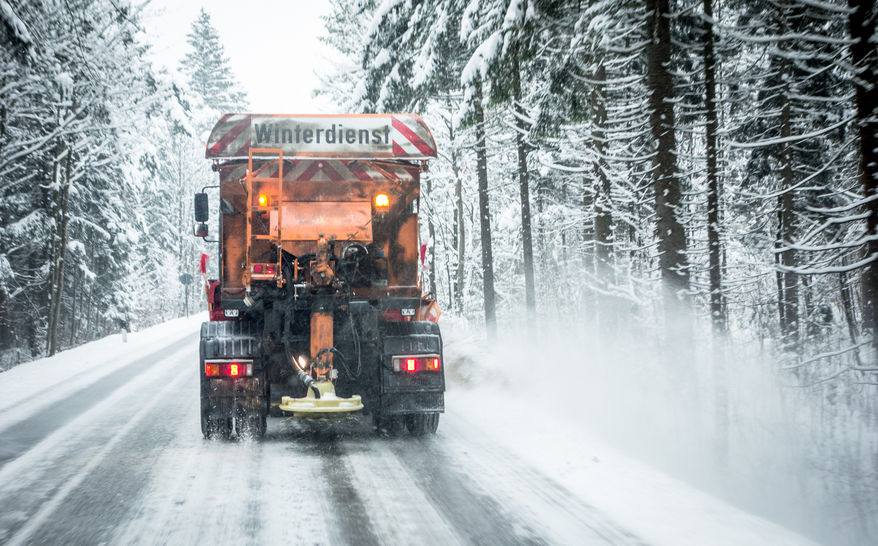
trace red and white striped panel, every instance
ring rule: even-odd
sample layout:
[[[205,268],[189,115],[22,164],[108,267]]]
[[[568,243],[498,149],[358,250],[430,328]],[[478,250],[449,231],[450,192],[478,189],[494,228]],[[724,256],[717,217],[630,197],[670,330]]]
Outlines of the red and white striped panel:
[[[284,162],[284,180],[289,182],[303,181],[343,182],[352,181],[379,182],[388,180],[393,181],[410,182],[414,180],[414,176],[410,167],[382,165],[380,171],[368,162],[356,160],[291,160]],[[236,165],[223,172],[223,180],[238,180],[246,175],[246,165]],[[277,161],[258,176],[270,178],[276,177],[278,172]]]
[[[413,156],[419,156],[436,157],[435,143],[429,130],[420,117],[413,115],[401,115],[392,115],[392,125],[391,136],[393,144],[393,155],[406,157]]]
[[[225,114],[215,126],[210,135],[207,146],[206,157],[210,158],[217,157],[247,157],[250,148],[251,118],[250,114]]]
[[[420,117],[414,114],[311,115],[260,115],[244,114],[225,114],[215,126],[207,141],[206,158],[237,158],[249,156],[251,148],[280,149],[286,158],[365,159],[393,159],[426,160],[437,156],[436,144],[429,129]]]

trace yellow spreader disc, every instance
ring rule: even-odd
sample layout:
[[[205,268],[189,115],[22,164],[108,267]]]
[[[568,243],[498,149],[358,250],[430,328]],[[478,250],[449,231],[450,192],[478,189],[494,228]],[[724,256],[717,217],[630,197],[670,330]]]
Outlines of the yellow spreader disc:
[[[344,414],[362,410],[363,406],[360,395],[354,395],[349,398],[341,398],[336,396],[334,386],[330,381],[315,383],[320,391],[320,399],[315,398],[313,391],[309,389],[306,397],[296,398],[286,396],[282,397],[281,402],[278,407],[281,411],[292,413],[294,417],[325,417],[340,416]]]

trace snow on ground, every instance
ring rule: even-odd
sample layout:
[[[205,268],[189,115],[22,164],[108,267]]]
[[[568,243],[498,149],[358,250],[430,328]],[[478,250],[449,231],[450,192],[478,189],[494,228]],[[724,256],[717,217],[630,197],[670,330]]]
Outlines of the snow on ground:
[[[509,508],[510,536],[530,537],[526,521],[542,522],[540,538],[550,543],[568,543],[585,522],[595,535],[611,543],[645,543],[663,545],[777,545],[812,544],[808,539],[702,492],[609,445],[607,441],[588,432],[567,389],[546,390],[546,375],[528,371],[527,355],[498,346],[491,351],[450,320],[444,325],[449,392],[438,436],[426,443],[374,439],[371,435],[351,437],[338,445],[351,475],[352,493],[362,496],[377,536],[404,540],[406,530],[378,515],[403,513],[429,504],[439,488],[443,509],[451,509],[455,489],[468,484]],[[177,393],[192,381],[194,344],[203,315],[169,322],[128,336],[127,344],[115,335],[0,374],[0,438],[5,428],[93,384],[92,392],[107,398],[42,440],[27,453],[7,464],[0,473],[1,483],[15,484],[14,475],[23,472],[50,473],[51,465],[42,459],[45,453],[80,453],[74,444],[88,436],[102,439],[87,446],[89,462],[37,512],[16,536],[35,536],[48,518],[63,505],[68,493],[79,487],[106,453],[124,444],[121,439],[151,411],[160,391],[177,401],[163,409],[172,415],[166,422],[150,421],[165,432],[148,432],[144,438],[169,434],[171,445],[149,456],[150,483],[129,525],[124,523],[113,532],[127,542],[145,531],[169,539],[202,538],[191,525],[202,505],[192,500],[208,498],[230,511],[244,494],[249,513],[266,515],[242,528],[269,538],[295,531],[294,542],[306,536],[319,542],[334,542],[317,527],[291,530],[284,522],[306,509],[317,510],[308,520],[334,507],[315,507],[292,498],[277,506],[275,502],[293,482],[295,490],[318,479],[333,458],[300,439],[278,437],[278,422],[269,425],[275,437],[256,449],[200,440],[196,402]],[[151,402],[140,408],[126,408],[133,416],[121,430],[103,422],[122,419],[114,409],[148,393]],[[453,528],[440,521],[440,513],[427,512],[434,518],[432,543],[445,543]],[[510,359],[526,360],[514,373],[492,375]],[[419,466],[412,459],[423,448],[440,461]],[[198,471],[205,467],[223,470],[223,483],[212,483],[209,473]],[[408,482],[398,472],[400,459],[412,465]],[[222,526],[212,538],[221,539],[229,529]],[[467,522],[468,507],[461,507],[460,522]],[[284,475],[283,483],[273,484],[273,475]],[[128,378],[116,387],[114,375]],[[446,475],[451,484],[438,483]],[[174,374],[181,366],[188,372]],[[477,495],[467,502],[480,502]]]
[[[595,361],[602,357],[595,352],[581,352],[589,344],[583,339],[574,340],[579,349],[548,348],[555,336],[544,338],[508,335],[490,351],[468,325],[449,318],[442,327],[449,384],[445,405],[450,416],[468,422],[459,429],[481,431],[473,440],[502,447],[605,514],[617,524],[651,544],[684,545],[751,545],[814,544],[810,540],[783,527],[731,505],[653,467],[645,461],[611,445],[603,434],[592,433],[584,415],[595,410],[595,400],[584,400],[601,389],[600,384],[583,388],[583,381],[599,382],[601,378],[580,361],[585,358]],[[508,476],[512,483],[521,476]],[[607,405],[605,411],[612,412],[614,406]]]
[[[445,404],[456,417],[472,425],[465,428],[481,430],[483,442],[501,446],[603,513],[621,527],[628,529],[650,545],[790,545],[813,544],[809,540],[780,526],[736,508],[721,500],[706,494],[623,453],[590,434],[569,414],[552,412],[552,407],[533,403],[527,392],[457,390],[452,387]],[[506,476],[512,487],[519,476]]]
[[[53,402],[63,399],[68,395],[96,382],[158,349],[164,350],[169,343],[190,339],[207,317],[207,313],[200,313],[186,318],[176,319],[141,331],[128,334],[124,343],[122,334],[116,334],[58,353],[53,356],[25,363],[0,374],[0,431],[10,425],[49,407]]]

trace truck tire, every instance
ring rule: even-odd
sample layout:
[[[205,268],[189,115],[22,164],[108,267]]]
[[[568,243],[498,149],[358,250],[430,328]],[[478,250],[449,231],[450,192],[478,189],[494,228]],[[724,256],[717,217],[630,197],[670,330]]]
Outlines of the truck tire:
[[[202,416],[201,421],[202,432],[205,439],[211,440],[209,439],[219,438],[227,440],[231,437],[232,427],[232,423],[231,419],[225,418],[216,418],[212,419]]]
[[[405,417],[405,423],[409,433],[415,436],[422,436],[427,433],[428,425],[428,414],[407,414]]]
[[[258,415],[240,416],[235,418],[235,426],[239,438],[244,439],[248,439],[259,440],[263,439],[267,428],[267,422],[266,415]]]
[[[439,413],[435,412],[434,413],[418,414],[409,414],[405,416],[406,427],[411,434],[415,436],[422,436],[426,434],[434,434],[437,432],[439,420]]]
[[[377,414],[374,418],[375,427],[378,434],[391,437],[397,437],[402,435],[405,431],[406,427],[405,416],[401,415],[391,415],[377,416]]]
[[[426,430],[431,434],[436,434],[438,427],[440,414],[438,413],[433,413],[427,414],[426,419]]]

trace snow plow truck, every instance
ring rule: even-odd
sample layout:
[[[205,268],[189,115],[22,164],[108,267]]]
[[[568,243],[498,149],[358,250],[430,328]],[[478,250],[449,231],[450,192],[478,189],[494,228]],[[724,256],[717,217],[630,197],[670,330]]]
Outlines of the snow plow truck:
[[[283,115],[225,114],[213,128],[205,151],[220,182],[195,194],[195,234],[217,245],[219,279],[208,280],[202,258],[210,321],[202,324],[200,338],[201,429],[205,437],[264,436],[268,416],[326,418],[370,414],[377,428],[392,434],[435,434],[444,405],[445,376],[437,303],[419,287],[425,247],[419,245],[420,176],[437,149],[429,127],[415,114],[341,115]],[[209,239],[210,209],[216,210],[217,238]]]

